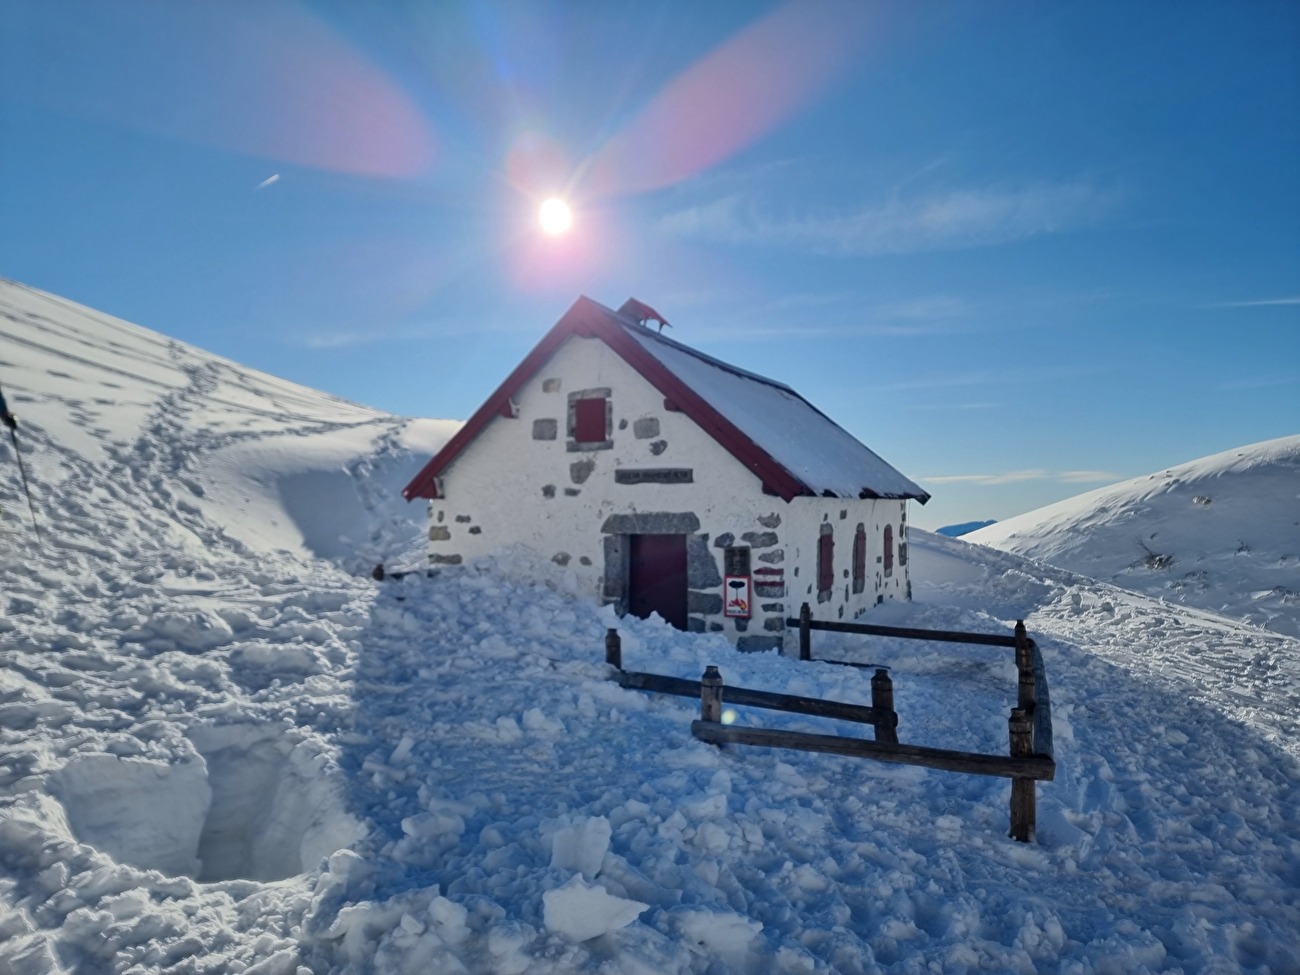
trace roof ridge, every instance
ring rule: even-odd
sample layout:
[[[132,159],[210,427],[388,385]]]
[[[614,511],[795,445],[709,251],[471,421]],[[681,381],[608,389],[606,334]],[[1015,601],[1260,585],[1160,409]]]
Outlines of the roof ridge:
[[[698,349],[664,335],[615,311],[609,310],[621,320],[617,323],[625,329],[686,353],[717,367],[739,376],[766,384],[789,393],[807,402],[798,392],[785,383],[740,367],[710,355]]]

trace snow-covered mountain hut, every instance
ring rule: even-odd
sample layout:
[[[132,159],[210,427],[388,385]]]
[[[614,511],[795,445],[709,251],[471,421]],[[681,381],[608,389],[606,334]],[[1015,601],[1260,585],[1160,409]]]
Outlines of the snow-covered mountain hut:
[[[453,565],[507,546],[519,544],[565,567],[573,590],[640,617],[656,613],[681,630],[723,632],[742,649],[784,648],[785,622],[807,600],[818,618],[854,618],[881,601],[908,597],[907,500],[928,501],[929,495],[788,387],[709,356],[659,334],[666,323],[652,308],[632,298],[616,312],[584,296],[579,299],[403,491],[406,499],[429,498],[430,565]]]

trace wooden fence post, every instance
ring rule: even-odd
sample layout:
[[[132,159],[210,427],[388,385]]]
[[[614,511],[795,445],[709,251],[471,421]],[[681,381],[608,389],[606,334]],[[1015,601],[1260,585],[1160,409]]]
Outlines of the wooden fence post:
[[[801,606],[799,618],[799,659],[805,661],[811,661],[811,610],[808,603],[804,602]]]
[[[1020,842],[1030,842],[1036,829],[1036,785],[1033,779],[1013,776],[1010,809],[1011,826],[1010,836]],[[1013,758],[1029,757],[1032,753],[1032,734],[1033,724],[1029,712],[1020,708],[1014,708],[1009,719],[1010,753]]]
[[[1022,673],[1032,667],[1032,649],[1023,620],[1017,620],[1014,632],[1015,643],[1016,663]]]
[[[893,744],[898,744],[897,728],[898,717],[894,709],[894,698],[892,680],[886,668],[878,668],[871,680],[872,706],[877,712],[877,718],[874,727],[875,740]]]
[[[621,653],[621,638],[616,628],[608,628],[605,639],[605,645],[606,663],[618,670],[622,670]]]
[[[721,709],[723,689],[723,678],[715,665],[708,665],[701,679],[701,721],[717,723],[721,721]]]
[[[1036,678],[1031,665],[1019,668],[1018,695],[1018,708],[1027,712],[1031,718],[1036,704]]]

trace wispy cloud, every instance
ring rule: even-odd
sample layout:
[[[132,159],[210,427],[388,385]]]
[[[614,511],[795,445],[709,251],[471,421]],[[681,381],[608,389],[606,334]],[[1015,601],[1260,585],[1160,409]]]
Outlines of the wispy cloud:
[[[904,408],[914,411],[964,411],[998,409],[1003,408],[1006,404],[1001,402],[985,401],[978,401],[974,402],[938,403],[916,404],[910,405]]]
[[[1213,303],[1204,307],[1213,308],[1240,308],[1263,307],[1292,306],[1300,305],[1300,296],[1234,301]]]
[[[692,330],[693,340],[740,339],[748,341],[786,337],[927,336],[966,331],[975,327],[975,310],[969,300],[949,295],[933,295],[893,302],[873,302],[856,293],[834,292],[781,295],[736,309],[734,299],[722,313],[711,312],[700,317],[708,324]]]
[[[281,179],[281,174],[276,173],[258,183],[255,189],[260,190],[270,186],[277,182]]]
[[[797,248],[833,255],[877,255],[991,246],[1072,229],[1090,224],[1114,208],[1118,194],[1083,180],[1009,187],[992,186],[931,192],[864,202],[850,209],[796,212],[782,212],[750,190],[735,191],[667,215],[660,224],[671,234],[729,243]]]
[[[1098,483],[1112,483],[1123,478],[1121,475],[1106,471],[1084,470],[1053,472],[1042,469],[1026,469],[992,474],[964,474],[921,477],[921,481],[927,484],[964,483],[990,486],[994,486],[1033,481],[1054,481],[1071,484]]]
[[[357,347],[390,342],[412,342],[445,339],[469,335],[520,333],[529,330],[523,326],[498,323],[468,322],[461,323],[427,322],[391,328],[360,327],[353,329],[320,330],[290,338],[290,344],[314,350],[330,350]]]
[[[1269,388],[1300,383],[1300,375],[1287,376],[1257,377],[1219,383],[1217,389],[1222,390],[1236,390]]]

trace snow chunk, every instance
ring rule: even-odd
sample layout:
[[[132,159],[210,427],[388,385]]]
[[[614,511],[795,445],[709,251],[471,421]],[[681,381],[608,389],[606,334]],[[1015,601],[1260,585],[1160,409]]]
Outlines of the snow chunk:
[[[582,942],[626,927],[648,908],[648,904],[611,895],[601,885],[589,885],[576,875],[563,887],[546,891],[543,895],[543,915],[546,929],[573,942]]]
[[[552,838],[552,854],[551,865],[553,869],[571,870],[581,874],[588,881],[593,880],[599,872],[605,856],[609,849],[612,832],[610,821],[604,816],[590,818],[570,826],[559,829]]]

